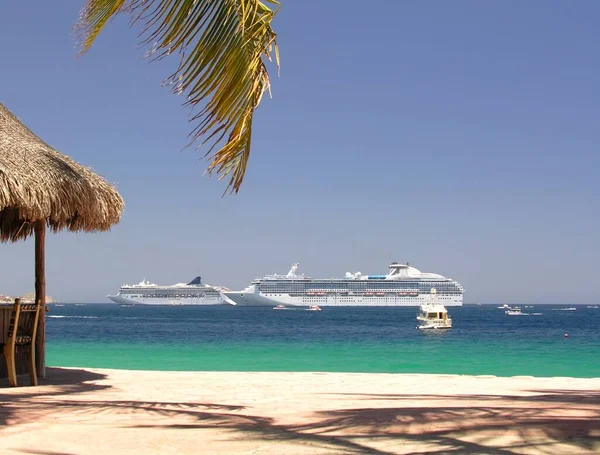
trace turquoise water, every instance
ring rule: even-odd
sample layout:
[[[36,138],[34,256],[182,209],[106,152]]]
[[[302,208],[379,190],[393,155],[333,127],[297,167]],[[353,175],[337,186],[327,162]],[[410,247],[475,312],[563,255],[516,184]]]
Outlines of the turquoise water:
[[[537,306],[524,312],[538,312],[542,315],[510,317],[494,306],[469,306],[449,309],[455,328],[444,333],[424,333],[416,329],[415,308],[324,308],[320,313],[299,310],[275,311],[269,308],[201,307],[126,307],[88,304],[84,306],[51,307],[47,324],[48,344],[47,359],[48,365],[127,369],[209,371],[299,371],[445,373],[508,376],[520,375],[547,376],[600,377],[600,363],[597,359],[600,346],[600,310],[579,306],[576,311],[562,311],[560,306]]]

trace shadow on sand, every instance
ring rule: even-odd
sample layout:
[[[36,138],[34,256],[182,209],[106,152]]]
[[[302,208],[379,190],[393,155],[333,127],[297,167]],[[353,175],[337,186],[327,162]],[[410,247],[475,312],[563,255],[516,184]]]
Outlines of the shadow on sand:
[[[55,397],[60,397],[87,392],[99,391],[111,387],[107,385],[98,384],[95,382],[105,379],[106,375],[93,372],[83,369],[46,368],[47,378],[39,379],[38,387],[32,387],[28,385],[11,388],[7,378],[0,379],[0,426],[18,422],[18,412],[35,398],[40,397],[51,399]],[[28,379],[20,379],[20,384],[29,384]],[[51,388],[45,386],[56,386]]]
[[[387,455],[392,453],[469,454],[564,453],[566,443],[570,449],[567,453],[597,453],[600,448],[600,392],[586,392],[570,390],[529,390],[529,396],[483,395],[454,395],[322,394],[322,400],[329,401],[337,395],[349,395],[354,400],[364,400],[366,406],[352,409],[332,409],[313,413],[302,425],[285,425],[268,416],[254,415],[244,406],[208,403],[107,400],[92,401],[74,397],[82,393],[104,390],[112,386],[101,383],[107,376],[85,370],[51,368],[39,387],[25,387],[6,393],[0,388],[0,425],[21,424],[20,416],[35,407],[37,412],[72,411],[76,415],[115,410],[166,417],[133,428],[167,429],[177,431],[220,427],[233,440],[247,440],[300,443],[330,453]]]
[[[374,407],[328,410],[315,413],[309,423],[301,425],[281,425],[266,417],[198,413],[198,423],[186,425],[158,425],[163,428],[180,429],[207,428],[216,424],[242,434],[237,436],[264,441],[295,441],[326,449],[331,453],[384,455],[402,453],[448,454],[452,453],[501,455],[523,453],[545,453],[557,455],[556,444],[569,444],[572,449],[567,453],[600,453],[600,392],[589,393],[567,390],[557,390],[526,397],[520,396],[469,395],[445,396],[411,395],[361,396]],[[407,406],[378,408],[373,399],[407,402]],[[445,399],[459,404],[452,406],[439,406],[432,402]],[[460,405],[462,400],[477,401],[478,406]],[[573,411],[583,411],[584,417],[569,417]],[[403,450],[401,446],[418,447],[414,452]],[[510,443],[502,443],[500,438],[508,434]],[[551,403],[557,406],[536,406],[540,403]],[[425,405],[415,407],[415,402]],[[431,405],[427,406],[428,399],[432,401]]]

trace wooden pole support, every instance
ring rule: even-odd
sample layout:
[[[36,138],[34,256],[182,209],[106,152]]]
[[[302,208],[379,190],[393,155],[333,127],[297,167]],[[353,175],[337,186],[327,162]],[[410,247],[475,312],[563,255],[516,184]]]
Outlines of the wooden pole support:
[[[46,290],[45,285],[45,239],[46,227],[45,220],[37,220],[34,225],[35,243],[35,302],[41,302],[40,316],[38,323],[36,347],[37,372],[40,377],[45,377],[45,315],[46,311],[45,304],[46,298],[45,294]]]

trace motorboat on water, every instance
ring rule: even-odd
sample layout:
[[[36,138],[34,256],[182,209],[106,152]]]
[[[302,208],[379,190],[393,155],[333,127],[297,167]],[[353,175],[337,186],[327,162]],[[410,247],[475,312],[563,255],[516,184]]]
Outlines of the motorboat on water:
[[[503,305],[498,307],[498,309],[502,309],[506,311],[504,312],[511,311],[521,311],[521,307],[519,306],[515,306],[513,307],[507,304],[503,304]],[[527,306],[526,306],[525,308],[531,308]]]
[[[435,288],[432,288],[430,294],[430,299],[425,303],[420,306],[420,310],[417,319],[419,322],[418,329],[423,330],[437,330],[452,329],[452,320],[449,316],[445,307],[437,301],[437,292]]]
[[[272,309],[276,310],[286,310],[287,308],[283,305],[278,305]]]
[[[513,308],[508,309],[510,310],[505,311],[505,314],[511,316],[517,316],[526,315],[526,313],[523,313],[520,307],[515,307]]]
[[[317,305],[312,305],[306,310],[309,311],[321,311],[321,308]]]

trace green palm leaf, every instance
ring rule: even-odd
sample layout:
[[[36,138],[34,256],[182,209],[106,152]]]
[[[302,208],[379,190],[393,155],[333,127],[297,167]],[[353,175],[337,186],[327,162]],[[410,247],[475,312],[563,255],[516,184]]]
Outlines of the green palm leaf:
[[[144,22],[143,44],[152,46],[149,54],[158,59],[175,52],[180,54],[179,68],[164,81],[172,87],[173,92],[186,95],[186,105],[199,109],[191,120],[197,123],[191,134],[192,143],[209,144],[205,156],[209,157],[208,174],[216,172],[220,179],[230,176],[226,191],[238,192],[244,176],[250,152],[253,115],[264,93],[270,86],[264,58],[270,61],[272,52],[279,67],[279,59],[275,34],[271,27],[271,22],[280,7],[278,0],[87,0],[76,27],[81,40],[81,51],[85,54],[109,19],[120,13],[129,13],[133,22]]]

